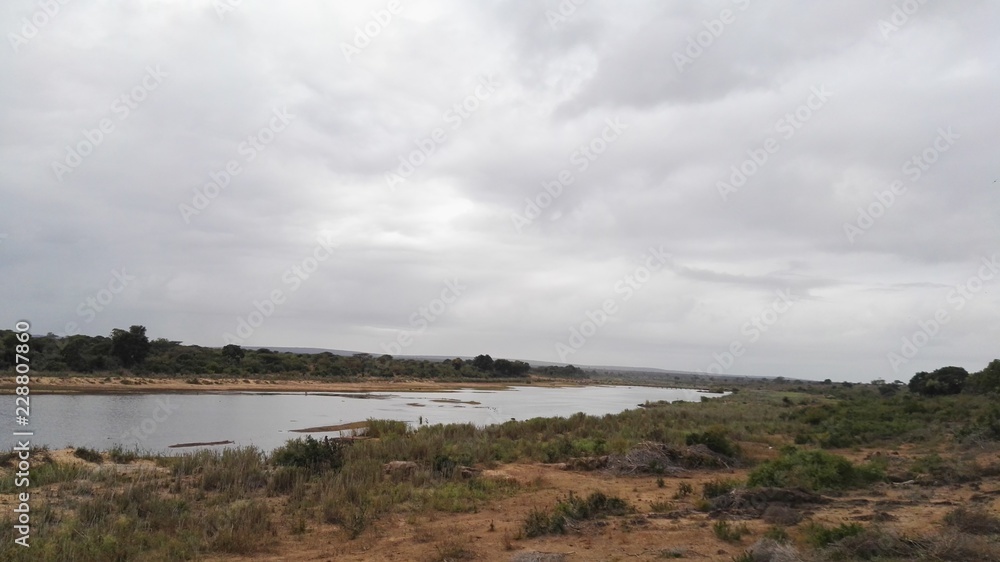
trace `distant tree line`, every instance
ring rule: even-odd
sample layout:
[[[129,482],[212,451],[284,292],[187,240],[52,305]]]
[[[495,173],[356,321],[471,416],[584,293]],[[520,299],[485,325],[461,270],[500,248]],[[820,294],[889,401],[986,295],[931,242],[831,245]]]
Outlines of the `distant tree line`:
[[[314,377],[349,378],[452,379],[506,379],[527,378],[532,366],[523,361],[493,358],[488,355],[480,355],[470,360],[458,358],[435,361],[394,358],[390,355],[377,356],[365,353],[343,356],[327,352],[311,354],[272,351],[264,348],[253,350],[232,344],[217,348],[188,345],[162,338],[149,340],[144,326],[131,326],[128,330],[114,329],[108,337],[79,335],[60,337],[53,334],[32,337],[30,358],[35,372],[93,373],[126,370],[139,375],[212,375],[245,377],[282,374]],[[10,330],[0,330],[0,368],[12,369],[15,363],[16,334]]]
[[[994,359],[983,370],[971,374],[961,367],[949,366],[940,368],[931,372],[917,372],[908,384],[908,388],[912,392],[927,396],[950,395],[962,393],[981,394],[1000,393],[1000,359]]]

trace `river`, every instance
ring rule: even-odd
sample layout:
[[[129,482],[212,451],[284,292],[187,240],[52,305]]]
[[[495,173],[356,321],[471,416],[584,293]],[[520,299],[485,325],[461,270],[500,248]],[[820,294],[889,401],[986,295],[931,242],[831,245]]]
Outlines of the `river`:
[[[465,389],[447,392],[303,393],[244,393],[154,394],[32,395],[30,427],[14,426],[14,401],[12,395],[1,401],[0,417],[10,429],[0,439],[0,447],[7,449],[14,445],[13,431],[32,431],[31,446],[109,448],[116,445],[159,453],[191,450],[169,446],[178,444],[230,441],[237,445],[253,445],[269,451],[289,439],[311,434],[315,437],[339,435],[328,432],[299,433],[293,430],[329,426],[375,418],[405,421],[413,425],[464,422],[482,425],[540,417],[567,416],[580,412],[595,415],[617,413],[647,401],[699,401],[703,396],[717,397],[722,395],[694,390],[632,386],[547,387],[519,386],[504,390]]]

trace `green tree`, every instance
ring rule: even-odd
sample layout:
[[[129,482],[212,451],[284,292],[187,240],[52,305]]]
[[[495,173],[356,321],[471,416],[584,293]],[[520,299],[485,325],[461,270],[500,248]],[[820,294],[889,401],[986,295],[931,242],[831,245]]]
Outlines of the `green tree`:
[[[908,386],[911,392],[931,396],[957,394],[961,392],[969,375],[964,368],[952,366],[940,368],[930,373],[926,372],[918,372],[910,381]]]
[[[227,344],[222,349],[222,356],[229,362],[236,365],[239,365],[245,356],[245,352],[239,345],[231,344]]]
[[[966,382],[966,391],[977,394],[985,394],[993,392],[1000,392],[1000,359],[995,359],[988,364],[983,370],[970,375]]]
[[[473,360],[473,366],[478,370],[486,372],[488,371],[492,371],[494,366],[494,361],[490,355],[481,355],[476,356]]]
[[[128,368],[142,364],[148,355],[151,346],[144,326],[132,325],[128,331],[113,328],[111,335],[111,355],[119,359],[123,367]]]

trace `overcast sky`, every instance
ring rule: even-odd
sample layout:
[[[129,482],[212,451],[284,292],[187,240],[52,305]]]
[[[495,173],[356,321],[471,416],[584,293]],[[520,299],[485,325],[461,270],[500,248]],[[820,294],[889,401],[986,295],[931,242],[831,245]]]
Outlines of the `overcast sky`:
[[[457,1],[275,2],[205,1],[71,2],[15,0],[0,6],[0,73],[0,322],[7,328],[26,318],[35,333],[108,335],[112,328],[145,325],[149,335],[203,345],[327,347],[375,353],[461,355],[839,380],[908,379],[917,371],[958,364],[973,372],[1000,355],[1000,162],[1000,37],[996,32],[1000,6],[987,0],[942,2],[848,0],[832,3],[763,2]]]

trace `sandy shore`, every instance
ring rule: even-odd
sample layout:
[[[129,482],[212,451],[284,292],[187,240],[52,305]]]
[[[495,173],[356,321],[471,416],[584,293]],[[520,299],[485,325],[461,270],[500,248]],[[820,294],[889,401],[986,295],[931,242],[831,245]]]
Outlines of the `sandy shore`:
[[[197,377],[171,378],[80,376],[64,377],[40,376],[31,378],[30,391],[35,394],[106,394],[129,393],[204,393],[237,392],[444,392],[466,388],[485,390],[503,390],[518,383],[466,382],[462,381],[448,382],[415,380],[404,381],[329,382],[314,380],[271,380]],[[579,386],[572,382],[553,380],[533,380],[531,385],[548,387]],[[0,383],[0,394],[14,394],[14,380],[5,380]]]

